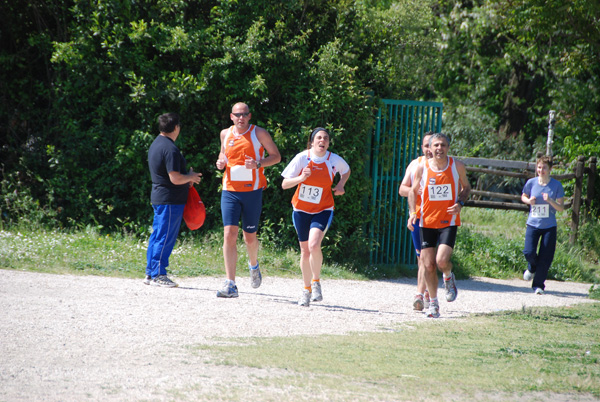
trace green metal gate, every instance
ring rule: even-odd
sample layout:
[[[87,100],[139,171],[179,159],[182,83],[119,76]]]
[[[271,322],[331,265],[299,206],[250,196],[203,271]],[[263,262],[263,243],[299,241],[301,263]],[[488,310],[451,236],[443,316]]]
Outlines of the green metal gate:
[[[371,243],[370,264],[397,264],[412,265],[416,264],[416,257],[410,232],[406,227],[408,212],[407,199],[399,196],[399,186],[404,176],[407,165],[421,153],[421,143],[423,134],[429,131],[441,132],[443,103],[439,102],[404,101],[384,99],[378,113],[372,149],[371,168],[372,190],[371,199],[372,221],[370,229],[370,239]]]

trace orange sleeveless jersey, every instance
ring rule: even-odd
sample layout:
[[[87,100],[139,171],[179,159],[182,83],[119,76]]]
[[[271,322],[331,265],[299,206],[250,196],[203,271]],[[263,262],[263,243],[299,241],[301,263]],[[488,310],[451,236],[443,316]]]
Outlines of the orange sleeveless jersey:
[[[460,215],[453,215],[448,213],[447,209],[456,203],[459,186],[459,176],[454,159],[448,156],[448,166],[442,171],[435,171],[431,168],[428,160],[425,161],[425,167],[421,181],[421,185],[423,189],[422,195],[421,208],[420,227],[438,229],[453,226],[460,226]]]
[[[331,156],[331,152],[329,152],[326,161],[318,164],[310,160],[310,153],[308,154],[309,160],[308,166],[312,171],[311,175],[304,182],[299,184],[292,199],[292,204],[295,209],[308,213],[315,214],[329,209],[333,209],[334,203],[332,191],[332,187],[334,174],[329,159]]]
[[[250,125],[247,131],[241,135],[236,134],[234,131],[235,126],[231,126],[225,138],[223,143],[225,154],[227,158],[227,164],[223,180],[223,189],[228,191],[245,192],[266,188],[267,183],[264,174],[264,168],[256,169],[245,169],[245,161],[247,156],[259,161],[264,158],[264,149],[258,140],[256,134],[256,125]]]

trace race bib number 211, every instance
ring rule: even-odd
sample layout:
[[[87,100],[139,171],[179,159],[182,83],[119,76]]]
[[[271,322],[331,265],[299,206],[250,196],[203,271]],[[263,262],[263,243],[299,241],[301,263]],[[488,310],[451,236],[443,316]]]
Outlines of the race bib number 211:
[[[531,208],[531,216],[535,218],[548,218],[549,216],[549,205],[547,204],[540,204],[538,205],[532,205]]]

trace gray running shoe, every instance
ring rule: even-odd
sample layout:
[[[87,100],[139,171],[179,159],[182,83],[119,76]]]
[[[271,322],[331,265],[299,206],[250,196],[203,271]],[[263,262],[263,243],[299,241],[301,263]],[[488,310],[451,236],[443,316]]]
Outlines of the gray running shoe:
[[[416,294],[413,303],[413,309],[416,311],[422,311],[424,308],[424,303],[423,296],[419,294]]]
[[[144,280],[143,283],[147,285],[150,285],[152,281],[152,279],[150,275],[146,275]]]
[[[439,306],[438,302],[431,302],[429,307],[429,311],[427,317],[432,318],[439,318],[440,316],[439,310]]]
[[[523,276],[523,280],[528,281],[532,280],[533,276],[533,275],[532,271],[531,273],[528,269],[524,271]]]
[[[457,295],[457,288],[455,282],[455,277],[454,273],[452,273],[450,278],[449,279],[445,279],[443,280],[445,289],[446,291],[446,299],[448,302],[452,302],[456,299]]]
[[[217,291],[217,297],[228,298],[236,298],[239,296],[237,286],[230,283],[227,279],[224,284],[223,288]]]
[[[540,288],[535,288],[534,291],[535,294],[538,295],[542,295],[544,294],[544,290]]]
[[[307,289],[304,289],[302,294],[298,302],[299,307],[300,306],[309,307],[310,305],[311,296],[311,292]]]
[[[168,287],[172,288],[173,287],[178,287],[178,284],[174,282],[165,275],[160,275],[151,280],[150,284],[154,285],[155,286]]]
[[[262,276],[260,271],[260,267],[255,268],[257,269],[250,269],[251,287],[253,288],[259,288],[262,282]]]
[[[430,296],[428,290],[426,289],[424,293],[424,309],[428,309],[430,305]]]
[[[314,302],[319,302],[323,300],[321,286],[320,282],[312,282],[312,292],[311,301]]]

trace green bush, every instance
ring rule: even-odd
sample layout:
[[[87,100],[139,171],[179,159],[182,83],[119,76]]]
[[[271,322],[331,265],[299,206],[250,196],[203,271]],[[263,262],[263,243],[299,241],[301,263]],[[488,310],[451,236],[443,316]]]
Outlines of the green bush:
[[[529,159],[543,144],[548,108],[559,110],[555,150],[565,163],[578,154],[597,155],[598,64],[595,26],[579,0],[568,7],[555,0],[541,8],[532,3],[458,3],[443,1],[299,1],[249,0],[243,3],[223,0],[132,2],[120,0],[31,2],[19,1],[3,2],[0,56],[0,164],[3,200],[0,215],[3,225],[25,220],[46,226],[87,227],[147,236],[152,214],[149,203],[150,179],[146,164],[147,149],[157,133],[156,116],[171,110],[182,115],[183,128],[178,144],[191,167],[204,174],[198,189],[207,207],[207,230],[220,227],[219,194],[221,173],[213,166],[219,151],[219,130],[230,125],[229,114],[232,103],[245,100],[251,107],[253,122],[269,130],[283,155],[282,163],[266,170],[270,185],[265,194],[262,238],[280,248],[296,247],[289,202],[292,192],[280,190],[281,170],[305,145],[308,134],[316,125],[329,127],[333,135],[332,150],[350,162],[352,173],[345,196],[337,199],[335,222],[324,245],[332,258],[355,261],[362,267],[369,250],[364,230],[370,218],[363,205],[370,195],[368,171],[369,145],[378,98],[444,100],[444,129],[454,136],[453,151],[460,155]],[[524,117],[522,128],[514,133],[501,130],[516,117]],[[563,14],[581,23],[570,24]],[[533,42],[528,33],[539,32]],[[519,93],[529,83],[531,90]],[[562,35],[555,35],[555,23]]]
[[[265,170],[270,184],[265,194],[262,238],[281,248],[296,246],[289,201],[293,192],[280,190],[281,172],[294,155],[304,149],[311,128],[324,125],[332,131],[332,150],[349,161],[353,172],[345,196],[338,199],[335,227],[326,245],[332,258],[352,258],[367,255],[362,229],[368,219],[361,206],[368,193],[368,178],[363,174],[368,153],[366,138],[372,133],[374,113],[371,94],[402,96],[416,92],[411,80],[433,73],[428,62],[435,55],[426,48],[433,45],[431,11],[427,3],[412,1],[400,5],[383,2],[357,3],[335,0],[321,2],[249,0],[242,7],[236,2],[222,1],[135,3],[111,0],[100,2],[57,3],[36,9],[35,5],[16,3],[7,8],[11,25],[21,42],[0,54],[7,63],[0,68],[4,106],[30,90],[28,79],[42,89],[27,111],[32,116],[46,115],[46,120],[34,120],[40,130],[32,134],[25,125],[23,113],[1,107],[0,120],[14,122],[1,128],[11,132],[11,142],[1,150],[5,164],[3,196],[15,182],[11,177],[19,170],[30,193],[19,192],[22,202],[29,202],[33,211],[53,211],[45,218],[46,224],[82,227],[91,225],[104,230],[147,235],[152,214],[149,199],[151,185],[146,160],[147,150],[157,132],[156,117],[170,110],[182,116],[182,133],[177,142],[190,166],[204,175],[198,190],[207,207],[207,230],[220,227],[219,194],[221,172],[217,172],[214,165],[219,149],[219,130],[230,125],[229,114],[233,102],[244,101],[250,105],[254,122],[270,131],[284,158],[280,165]],[[18,51],[19,46],[29,48],[43,66],[28,66],[34,72],[20,81],[3,80],[19,65],[31,60]],[[3,221],[23,215],[9,196],[4,196]],[[49,24],[36,26],[19,24],[33,15]]]

